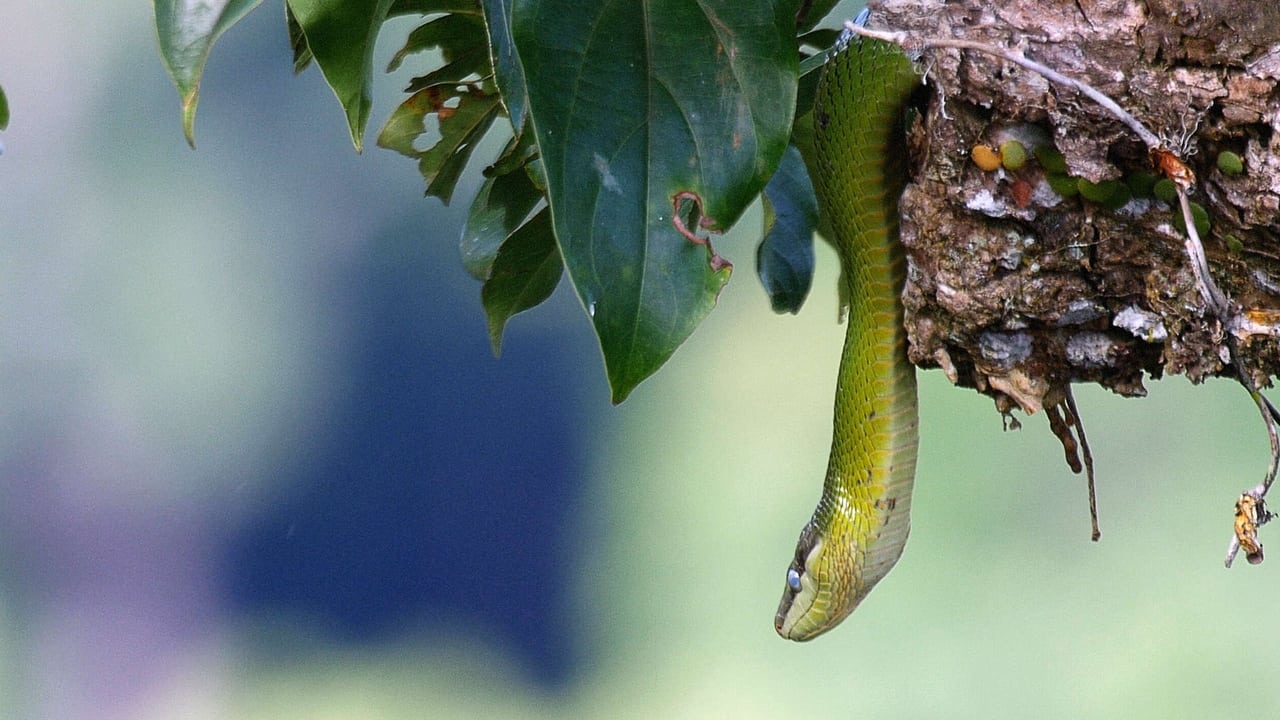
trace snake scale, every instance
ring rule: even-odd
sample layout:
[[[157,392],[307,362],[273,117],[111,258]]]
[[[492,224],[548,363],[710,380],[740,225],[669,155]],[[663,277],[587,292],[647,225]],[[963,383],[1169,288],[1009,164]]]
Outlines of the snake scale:
[[[824,66],[814,103],[816,173],[815,188],[823,214],[830,220],[848,289],[848,325],[836,387],[833,441],[822,494],[810,521],[802,528],[774,622],[779,635],[792,640],[808,640],[830,630],[848,616],[897,562],[907,539],[918,442],[915,370],[907,359],[901,295],[907,264],[898,239],[898,200],[905,184],[904,111],[911,94],[921,84],[912,64],[897,46],[844,32]]]

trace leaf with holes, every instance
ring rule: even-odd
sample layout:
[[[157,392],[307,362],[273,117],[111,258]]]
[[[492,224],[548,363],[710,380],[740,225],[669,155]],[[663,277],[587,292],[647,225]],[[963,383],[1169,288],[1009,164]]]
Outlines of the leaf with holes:
[[[442,86],[432,86],[414,93],[395,110],[378,136],[377,145],[419,160],[419,169],[427,183],[427,194],[449,203],[461,173],[475,148],[501,110],[498,96],[470,86],[449,83]],[[415,148],[416,139],[426,132],[425,121],[428,114],[437,115],[441,137],[435,145],[425,151]]]
[[[472,77],[476,79],[490,75],[492,71],[488,64],[487,41],[484,23],[482,17],[457,14],[448,14],[428,21],[411,32],[402,48],[394,54],[386,71],[392,72],[399,68],[404,59],[412,54],[438,48],[445,62],[442,66],[412,81],[407,90],[411,93],[428,86],[448,82],[459,82]]]

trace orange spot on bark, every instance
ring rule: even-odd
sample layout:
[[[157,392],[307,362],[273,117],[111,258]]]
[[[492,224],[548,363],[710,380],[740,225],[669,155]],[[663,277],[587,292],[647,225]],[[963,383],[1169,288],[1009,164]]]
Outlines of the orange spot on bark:
[[[1150,152],[1150,158],[1155,168],[1166,177],[1185,190],[1190,188],[1195,182],[1195,173],[1172,151],[1164,147],[1155,149]]]
[[[1018,179],[1013,182],[1010,187],[1010,193],[1017,207],[1024,208],[1030,204],[1033,189],[1029,183],[1022,179]]]

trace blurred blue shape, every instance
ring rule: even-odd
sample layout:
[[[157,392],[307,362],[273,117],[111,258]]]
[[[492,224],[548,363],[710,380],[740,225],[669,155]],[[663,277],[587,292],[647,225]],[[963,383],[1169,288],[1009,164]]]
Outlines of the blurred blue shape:
[[[581,360],[593,356],[586,342],[568,341],[560,331],[525,335],[500,363],[490,354],[476,300],[456,297],[431,282],[441,252],[421,252],[418,228],[396,228],[389,237],[416,239],[381,243],[363,266],[344,275],[351,285],[334,292],[334,302],[351,305],[349,346],[358,348],[337,395],[344,398],[319,425],[327,429],[300,453],[307,459],[275,480],[295,490],[267,509],[229,547],[231,601],[241,613],[282,612],[326,620],[337,638],[355,642],[382,640],[423,625],[464,637],[502,636],[537,684],[563,686],[577,666],[571,596],[580,590],[572,575],[584,484],[582,459],[589,424],[579,408],[583,382],[576,371]]]
[[[341,113],[316,72],[290,79],[277,22],[248,25],[238,39],[253,51],[236,53],[228,37],[206,85],[234,95],[217,108],[202,107],[204,136],[220,149],[250,142],[253,166],[238,171],[299,194],[290,204],[310,210],[313,238],[297,250],[305,265],[332,246],[351,252],[351,264],[330,268],[320,308],[341,338],[343,369],[326,395],[337,399],[322,418],[304,418],[309,446],[288,448],[283,467],[264,484],[283,489],[228,541],[225,592],[234,613],[287,615],[340,642],[369,643],[421,638],[423,627],[456,637],[502,641],[533,681],[550,689],[567,683],[578,665],[572,608],[574,548],[586,480],[581,459],[590,436],[581,398],[592,389],[607,398],[586,321],[563,294],[537,313],[560,313],[565,322],[525,333],[515,319],[509,351],[499,363],[489,349],[478,286],[462,270],[457,245],[467,200],[474,191],[478,173],[464,179],[455,208],[421,199],[421,179],[405,159],[375,147],[358,159],[346,142]],[[326,115],[307,115],[308,103],[291,100],[301,93],[321,94]],[[393,103],[401,100],[396,80],[384,83]],[[382,163],[394,166],[396,173],[369,172]],[[406,186],[378,184],[389,175]]]

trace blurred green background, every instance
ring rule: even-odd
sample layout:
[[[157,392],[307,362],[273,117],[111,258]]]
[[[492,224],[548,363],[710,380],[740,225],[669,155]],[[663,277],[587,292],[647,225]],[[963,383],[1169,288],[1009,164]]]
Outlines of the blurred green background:
[[[0,165],[0,718],[134,718],[1271,717],[1280,713],[1280,619],[1271,611],[1280,583],[1277,566],[1221,568],[1235,497],[1264,471],[1267,441],[1246,394],[1232,383],[1152,382],[1147,400],[1125,400],[1088,387],[1076,392],[1098,463],[1102,542],[1089,543],[1084,479],[1069,473],[1042,417],[1006,433],[989,400],[922,373],[922,447],[911,541],[898,568],[839,630],[802,646],[777,639],[770,623],[796,536],[817,498],[827,451],[833,378],[843,331],[835,322],[834,256],[824,250],[812,299],[799,317],[775,317],[752,275],[757,212],[716,248],[738,266],[717,310],[665,369],[613,409],[587,321],[568,289],[511,324],[502,360],[490,357],[477,286],[461,269],[455,244],[473,183],[449,209],[424,198],[413,163],[375,147],[354,155],[339,110],[315,69],[293,79],[281,8],[269,2],[217,45],[203,87],[195,153],[182,142],[177,100],[156,56],[149,4],[62,2],[10,5],[0,16],[0,78],[14,111]],[[388,116],[405,76],[381,81],[372,124]],[[383,64],[413,25],[412,21],[384,33],[377,54]]]

